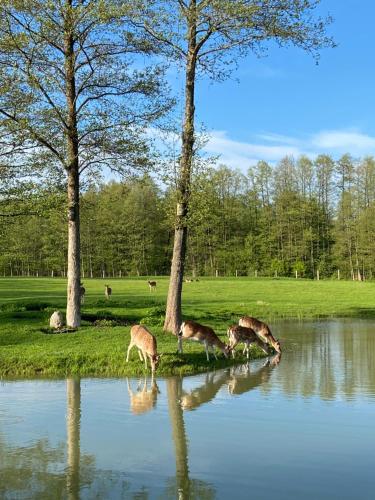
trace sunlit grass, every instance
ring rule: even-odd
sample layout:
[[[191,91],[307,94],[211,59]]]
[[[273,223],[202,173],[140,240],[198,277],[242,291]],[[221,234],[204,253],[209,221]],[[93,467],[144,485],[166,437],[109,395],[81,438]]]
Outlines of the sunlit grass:
[[[86,296],[82,311],[83,318],[82,327],[76,333],[48,334],[48,321],[53,310],[65,308],[66,281],[61,279],[5,279],[0,279],[0,377],[62,376],[73,374],[100,376],[138,375],[145,372],[134,348],[129,364],[125,363],[125,354],[129,339],[130,324],[141,322],[148,326],[157,338],[159,352],[165,353],[157,371],[160,376],[174,373],[191,374],[232,364],[232,360],[225,360],[222,355],[208,364],[202,345],[185,342],[183,355],[178,355],[176,337],[162,332],[163,316],[168,285],[168,278],[157,278],[157,290],[150,293],[146,278],[135,279],[85,280]],[[184,318],[194,319],[210,326],[225,340],[225,333],[228,325],[237,321],[241,315],[247,314],[261,318],[271,323],[278,318],[344,317],[375,317],[375,283],[367,282],[288,280],[230,278],[224,279],[206,279],[184,284],[183,301]],[[104,298],[104,283],[110,284],[114,294],[109,302]],[[259,356],[260,352],[253,350],[253,356]]]

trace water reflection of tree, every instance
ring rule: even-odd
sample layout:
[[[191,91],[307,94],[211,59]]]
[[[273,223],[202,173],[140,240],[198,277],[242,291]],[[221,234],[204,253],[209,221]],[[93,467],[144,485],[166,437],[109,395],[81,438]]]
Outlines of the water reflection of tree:
[[[67,441],[54,446],[45,438],[36,440],[29,445],[17,446],[9,445],[0,433],[0,498],[5,500],[19,498],[46,500],[62,498],[79,499],[82,488],[89,493],[92,498],[108,498],[115,490],[117,498],[128,498],[129,484],[124,473],[99,470],[95,467],[95,460],[93,456],[81,453],[80,448],[81,387],[79,379],[68,379],[66,384],[67,394]]]
[[[4,439],[0,434],[0,499],[29,498],[37,498],[41,500],[55,498],[63,498],[65,490],[65,479],[63,474],[58,471],[58,464],[64,463],[65,451],[63,443],[59,444],[55,449],[51,447],[48,439],[41,439],[28,446],[16,447],[9,446]],[[57,465],[56,471],[52,465]]]
[[[292,338],[285,353],[286,358],[279,371],[277,380],[271,380],[269,386],[277,382],[286,394],[300,394],[306,397],[317,396],[326,400],[333,400],[339,395],[352,399],[367,393],[375,394],[375,336],[373,332],[373,324],[359,321],[335,321],[313,322],[308,322],[279,325],[279,335],[283,336],[282,328],[286,329],[284,336]]]
[[[192,498],[211,499],[215,498],[215,491],[213,486],[202,481],[190,478],[188,460],[188,444],[183,414],[184,410],[196,410],[203,404],[213,400],[221,388],[227,385],[231,394],[241,394],[249,391],[261,385],[269,379],[271,371],[280,361],[280,356],[275,356],[270,360],[254,369],[249,368],[249,363],[229,369],[220,370],[216,372],[207,373],[202,384],[188,392],[183,390],[183,377],[171,377],[166,380],[169,412],[175,452],[176,470],[176,477],[170,483],[163,498],[176,498],[183,500]]]
[[[75,500],[79,499],[80,481],[80,430],[81,408],[81,393],[80,380],[71,378],[67,380],[67,464],[67,492],[69,500]]]
[[[166,495],[162,498],[177,498],[180,500],[185,500],[197,498],[204,500],[212,500],[215,496],[215,492],[212,486],[199,480],[189,478],[188,451],[187,440],[182,408],[180,402],[182,394],[182,377],[171,377],[166,380],[167,388],[168,402],[172,433],[175,450],[176,472],[175,480],[170,482],[166,491]]]

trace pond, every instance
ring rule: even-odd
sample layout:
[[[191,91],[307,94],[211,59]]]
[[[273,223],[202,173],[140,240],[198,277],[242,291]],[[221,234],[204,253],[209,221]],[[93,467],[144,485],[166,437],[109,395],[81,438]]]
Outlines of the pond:
[[[362,320],[333,320],[329,321],[285,322],[275,324],[274,332],[283,342],[283,355],[193,377],[160,379],[85,379],[14,381],[2,381],[0,387],[0,499],[80,499],[129,499],[269,499],[374,499],[375,441],[375,322]]]

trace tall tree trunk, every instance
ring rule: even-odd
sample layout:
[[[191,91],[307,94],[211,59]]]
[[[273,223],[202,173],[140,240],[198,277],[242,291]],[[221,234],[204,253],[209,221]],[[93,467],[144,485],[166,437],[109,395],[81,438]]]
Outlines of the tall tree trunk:
[[[166,316],[164,326],[164,330],[177,334],[181,323],[181,301],[185,259],[187,242],[187,219],[190,197],[191,171],[193,155],[194,141],[194,120],[195,108],[194,104],[195,92],[196,57],[196,6],[194,0],[190,3],[191,13],[189,17],[188,38],[188,44],[189,46],[186,67],[185,94],[185,106],[184,121],[182,135],[182,152],[180,161],[179,176],[177,184],[177,204],[175,230],[174,244],[166,311]]]
[[[68,272],[67,295],[67,305],[66,316],[67,326],[74,327],[80,326],[80,230],[79,203],[79,170],[78,147],[78,138],[76,104],[75,62],[74,53],[73,24],[68,13],[72,5],[72,0],[66,0],[67,12],[65,20],[65,31],[64,38],[65,60],[66,91],[67,113],[67,161],[68,183],[67,191],[68,203]]]
[[[66,317],[67,325],[71,327],[80,327],[80,238],[79,209],[79,176],[78,169],[70,169],[68,176],[68,267],[67,272],[68,276],[67,291],[67,304]]]

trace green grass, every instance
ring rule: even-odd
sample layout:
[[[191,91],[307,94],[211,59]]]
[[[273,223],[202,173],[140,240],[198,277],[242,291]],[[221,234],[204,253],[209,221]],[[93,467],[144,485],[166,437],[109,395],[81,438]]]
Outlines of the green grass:
[[[176,354],[176,337],[162,332],[163,316],[168,284],[168,278],[157,278],[157,291],[150,294],[146,278],[134,279],[106,279],[114,291],[111,301],[104,300],[104,280],[85,280],[86,300],[82,310],[82,327],[76,333],[48,334],[48,321],[53,310],[65,308],[66,281],[61,279],[40,279],[2,278],[0,282],[0,377],[64,376],[68,374],[78,374],[84,376],[118,376],[143,374],[144,369],[134,348],[128,365],[123,360],[129,340],[130,325],[139,322],[146,323],[157,337],[158,351],[164,354],[158,370],[158,375],[179,374],[191,374],[232,364],[233,360],[226,360],[221,356],[218,361],[207,362],[202,346],[192,343],[184,343],[184,355]],[[371,282],[284,280],[237,278],[227,279],[202,279],[198,282],[184,284],[183,303],[184,318],[194,319],[212,327],[225,339],[226,327],[245,313],[271,322],[279,318],[350,317],[375,317],[375,283]],[[262,355],[254,349],[253,356]]]

